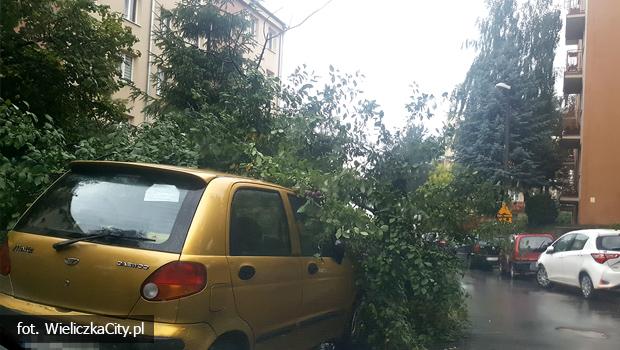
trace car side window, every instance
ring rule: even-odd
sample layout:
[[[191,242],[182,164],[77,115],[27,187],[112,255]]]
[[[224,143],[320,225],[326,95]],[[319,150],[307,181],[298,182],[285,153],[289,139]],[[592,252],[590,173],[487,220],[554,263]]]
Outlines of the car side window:
[[[236,191],[232,200],[230,230],[230,256],[291,256],[291,248],[288,224],[281,196],[277,191],[243,188]]]
[[[570,248],[575,237],[575,234],[571,234],[566,236],[565,236],[560,239],[553,245],[554,247],[554,252],[561,252],[566,251]]]
[[[588,235],[578,234],[575,237],[569,250],[573,251],[582,250],[584,247],[588,239]]]
[[[288,197],[294,216],[296,225],[298,229],[302,256],[313,256],[317,254],[327,257],[333,256],[332,247],[331,242],[325,242],[325,227],[321,221],[317,218],[320,216],[320,208],[316,205],[306,199],[293,195],[289,194]]]

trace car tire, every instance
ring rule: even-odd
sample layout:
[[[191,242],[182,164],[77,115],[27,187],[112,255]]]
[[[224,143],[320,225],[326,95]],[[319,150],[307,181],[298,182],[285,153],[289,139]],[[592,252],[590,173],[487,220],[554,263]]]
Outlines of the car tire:
[[[361,325],[360,308],[360,302],[356,301],[353,306],[351,316],[348,322],[343,335],[342,338],[335,342],[335,348],[338,350],[349,350],[358,349],[359,347],[355,342],[359,334],[360,329]]]
[[[540,287],[545,288],[550,288],[551,286],[551,282],[548,277],[545,267],[542,265],[540,265],[537,271],[536,278],[537,283]]]
[[[595,289],[594,288],[592,281],[590,277],[587,273],[582,273],[584,274],[581,274],[579,279],[581,292],[584,299],[590,299],[593,297]]]

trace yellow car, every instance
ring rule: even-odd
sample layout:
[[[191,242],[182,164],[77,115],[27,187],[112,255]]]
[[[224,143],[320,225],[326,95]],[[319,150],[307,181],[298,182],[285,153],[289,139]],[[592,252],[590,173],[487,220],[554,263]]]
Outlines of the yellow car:
[[[136,163],[81,161],[70,164],[72,169],[54,183],[22,216],[0,249],[0,315],[32,316],[45,321],[73,315],[94,324],[139,327],[147,320],[154,320],[152,327],[142,331],[155,342],[147,348],[184,349],[310,349],[323,342],[347,339],[356,327],[355,289],[351,265],[341,244],[319,244],[317,223],[306,224],[304,210],[305,199],[296,196],[293,191],[265,182],[204,170]],[[16,330],[4,329],[0,335],[5,342],[29,340],[7,338]]]

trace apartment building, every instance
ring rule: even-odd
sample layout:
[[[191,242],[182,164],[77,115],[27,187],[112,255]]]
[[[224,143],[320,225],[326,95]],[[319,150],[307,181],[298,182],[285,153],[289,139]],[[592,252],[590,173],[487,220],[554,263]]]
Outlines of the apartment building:
[[[157,68],[152,62],[151,53],[158,53],[153,34],[161,25],[160,15],[162,8],[170,9],[174,7],[179,0],[99,0],[98,3],[108,5],[112,10],[123,14],[123,22],[139,40],[134,46],[135,51],[139,52],[140,56],[125,55],[120,64],[121,78],[131,81],[140,89],[153,97],[157,97],[157,79],[153,79],[157,72]],[[245,9],[249,11],[252,23],[251,31],[257,44],[249,55],[252,59],[260,55],[263,45],[266,45],[261,63],[261,67],[267,75],[281,76],[283,38],[283,34],[286,27],[284,23],[257,1],[234,0],[228,11],[237,12]],[[130,98],[130,89],[126,87],[120,90],[115,97],[126,100],[130,108],[129,119],[132,124],[137,125],[148,120],[143,112],[146,103],[141,98],[133,102]],[[202,45],[202,39],[199,39],[198,45]]]
[[[562,131],[561,144],[567,157],[559,177],[564,185],[560,197],[560,202],[564,210],[572,210],[575,223],[583,225],[604,225],[620,223],[620,156],[617,152],[620,148],[620,109],[617,104],[620,100],[620,0],[566,0],[567,11],[565,33],[566,43],[568,47],[563,89],[567,103],[562,118]]]

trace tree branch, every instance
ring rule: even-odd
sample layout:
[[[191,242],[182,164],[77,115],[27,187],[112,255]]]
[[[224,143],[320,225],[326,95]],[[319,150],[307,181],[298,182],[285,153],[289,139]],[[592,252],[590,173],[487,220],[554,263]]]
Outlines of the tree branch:
[[[276,35],[271,35],[267,34],[266,39],[262,47],[261,52],[258,58],[256,68],[258,69],[262,61],[267,44],[271,39],[281,36],[285,33],[289,31],[299,27],[309,20],[312,17],[329,5],[333,0],[327,0],[323,5],[313,11],[309,14],[300,22],[295,25],[285,28],[281,31],[275,34]],[[267,21],[274,17],[270,14],[267,18]]]

